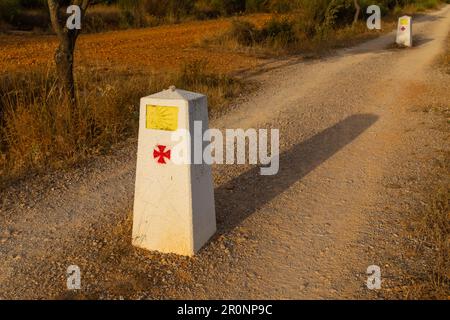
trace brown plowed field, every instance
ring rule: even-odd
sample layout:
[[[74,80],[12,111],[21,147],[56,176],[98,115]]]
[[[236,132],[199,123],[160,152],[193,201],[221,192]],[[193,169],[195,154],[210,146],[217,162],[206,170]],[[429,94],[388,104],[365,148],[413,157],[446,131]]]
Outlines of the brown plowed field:
[[[174,25],[169,25],[152,28],[127,30],[94,34],[81,35],[77,44],[76,59],[77,66],[103,68],[133,70],[137,68],[155,71],[176,69],[181,63],[196,60],[206,60],[214,71],[221,72],[229,72],[254,66],[260,62],[258,58],[232,52],[220,50],[212,50],[199,45],[203,39],[222,33],[229,27],[232,19],[220,19],[216,20],[191,22]],[[19,34],[21,35],[0,35],[0,73],[29,70],[30,67],[49,66],[53,64],[53,53],[57,45],[57,37],[50,35]],[[261,14],[245,17],[256,24],[261,24],[270,19],[270,15]]]

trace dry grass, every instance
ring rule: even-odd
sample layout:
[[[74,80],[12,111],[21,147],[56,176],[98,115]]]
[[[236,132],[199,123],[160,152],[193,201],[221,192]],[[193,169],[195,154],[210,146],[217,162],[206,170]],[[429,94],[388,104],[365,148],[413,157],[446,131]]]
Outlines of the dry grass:
[[[359,22],[352,26],[347,26],[336,28],[331,28],[324,30],[312,37],[307,35],[296,22],[296,17],[291,15],[282,17],[274,18],[261,26],[257,26],[248,21],[237,19],[234,21],[228,30],[221,34],[204,40],[201,44],[206,47],[215,47],[225,51],[242,53],[265,57],[274,57],[282,55],[297,54],[312,54],[316,55],[332,49],[351,46],[376,37],[393,29],[395,25],[394,19],[388,18],[383,21],[383,30],[368,30],[365,22]]]
[[[394,28],[395,24],[391,18],[387,18],[383,21],[381,30],[369,30],[367,27],[365,22],[359,22],[352,26],[346,26],[339,28],[328,30],[323,37],[317,37],[310,40],[303,36],[302,46],[297,49],[301,52],[320,54],[321,53],[340,48],[351,47],[389,32]]]
[[[229,29],[220,35],[216,35],[203,41],[204,46],[215,46],[232,52],[234,51],[266,56],[277,56],[284,54],[312,53],[315,55],[331,49],[355,45],[363,41],[374,38],[395,28],[397,21],[397,17],[404,14],[415,15],[421,12],[439,7],[443,1],[435,0],[418,0],[403,7],[398,6],[393,10],[382,17],[382,30],[368,30],[364,18],[352,25],[352,19],[345,19],[345,15],[353,17],[353,11],[339,6],[335,7],[326,1],[320,3],[305,0],[299,9],[283,15],[273,15],[272,19],[260,26],[245,20],[235,19]]]
[[[205,47],[213,47],[230,52],[236,52],[246,54],[265,56],[285,54],[285,53],[294,51],[299,45],[299,40],[294,29],[294,25],[288,17],[279,17],[270,19],[263,24],[258,25],[248,20],[240,18],[232,20],[230,27],[223,33],[209,38],[203,39],[201,45]]]
[[[407,288],[407,299],[441,299],[446,300],[450,298],[450,187],[448,178],[450,175],[450,153],[447,151],[442,151],[436,158],[436,164],[432,169],[428,178],[423,186],[424,201],[418,210],[413,215],[408,223],[408,238],[413,240],[408,248],[412,250],[410,255],[415,260],[415,264],[414,268],[406,270],[407,274],[406,278],[408,283]],[[442,114],[441,110],[433,110],[439,114]]]
[[[221,19],[196,22],[189,22],[176,25],[161,26],[153,28],[138,29],[92,34],[82,34],[77,42],[75,62],[76,68],[94,68],[101,67],[111,71],[120,69],[141,71],[145,70],[150,72],[159,70],[172,71],[179,68],[183,63],[188,63],[195,60],[204,60],[209,62],[209,67],[218,73],[227,73],[255,66],[262,61],[255,58],[231,52],[214,51],[196,46],[203,38],[219,34],[230,26],[230,19]],[[21,70],[40,67],[44,68],[54,63],[53,58],[58,42],[56,36],[30,34],[26,35],[11,34],[5,35],[0,35],[0,74],[9,73],[14,73]],[[270,19],[270,15],[253,15],[245,18],[256,23]]]
[[[205,50],[191,46],[206,34],[217,32],[230,23],[229,20],[187,23],[180,25],[100,34],[84,35],[77,46],[75,71],[76,75],[79,107],[75,108],[65,105],[57,91],[54,73],[45,71],[53,64],[52,59],[57,40],[52,36],[38,36],[20,37],[13,35],[0,36],[1,49],[0,58],[2,72],[0,76],[0,185],[26,174],[51,168],[60,168],[80,161],[95,154],[107,152],[112,145],[130,136],[136,136],[139,98],[166,88],[173,84],[180,88],[203,93],[208,96],[210,109],[214,112],[220,110],[243,89],[243,83],[229,76],[233,71],[256,64],[257,59],[239,55]],[[254,20],[265,20],[267,16],[253,16]],[[19,72],[26,67],[27,73]]]
[[[100,4],[89,7],[85,19],[84,24],[85,32],[97,32],[107,30],[117,30],[117,29],[129,27],[124,19],[121,9],[117,6],[113,5],[110,6]]]
[[[446,45],[446,49],[444,54],[442,54],[442,56],[440,60],[440,63],[444,71],[448,74],[450,74],[450,33],[447,38]]]
[[[412,15],[426,11],[431,9],[435,9],[447,1],[443,0],[445,1],[435,0],[416,0],[415,3],[407,4],[404,8],[400,9],[402,14]]]
[[[421,247],[425,247],[429,249],[430,256],[429,260],[431,267],[429,281],[425,283],[426,287],[431,291],[433,296],[441,298],[448,299],[450,292],[450,190],[449,179],[439,179],[440,183],[434,188],[430,194],[430,199],[417,229],[416,232],[421,241]],[[447,151],[443,153],[443,161],[436,169],[436,174],[441,177],[450,177],[450,153]],[[446,42],[446,49],[440,61],[440,66],[446,74],[450,74],[450,33]],[[438,111],[444,118],[446,125],[443,125],[445,132],[450,132],[448,128],[449,118],[449,105],[438,108]]]
[[[84,22],[84,32],[91,33],[127,29],[135,27],[140,28],[157,26],[163,24],[170,24],[170,21],[153,16],[145,12],[145,10],[138,10],[133,14],[124,10],[117,5],[96,4],[88,8]]]
[[[242,88],[242,83],[224,75],[216,75],[207,72],[206,63],[195,61],[185,65],[178,71],[166,74],[156,74],[122,73],[114,72],[106,73],[77,72],[78,106],[74,108],[64,103],[62,97],[57,88],[55,77],[52,72],[35,71],[30,73],[9,75],[0,77],[0,183],[33,171],[38,171],[49,168],[59,168],[78,161],[91,155],[105,152],[115,143],[129,136],[136,135],[137,130],[139,101],[140,97],[159,91],[174,84],[185,89],[203,93],[208,96],[211,110],[216,111],[223,107],[227,101],[238,94]]]
[[[424,262],[424,270],[414,280],[414,286],[412,286],[411,296],[421,299],[450,299],[450,190],[449,180],[450,174],[450,152],[447,150],[442,150],[438,156],[430,178],[425,189],[427,201],[425,203],[425,209],[420,211],[412,223],[414,227],[412,231],[412,237],[416,239],[415,255]],[[448,123],[449,119],[449,105],[438,105],[440,106],[427,107],[422,110],[424,112],[432,112],[443,117],[442,124],[438,127],[444,132],[449,133]],[[438,62],[443,71],[450,74],[450,33],[446,43],[446,51]]]
[[[419,240],[419,245],[417,250],[425,254],[428,262],[429,270],[427,270],[428,277],[421,279],[421,286],[418,296],[424,298],[440,298],[447,299],[450,291],[450,198],[449,185],[443,185],[435,188],[429,198],[426,209],[423,213],[415,231],[416,236]],[[447,168],[445,173],[450,174],[449,168]],[[447,165],[450,159],[447,154]]]

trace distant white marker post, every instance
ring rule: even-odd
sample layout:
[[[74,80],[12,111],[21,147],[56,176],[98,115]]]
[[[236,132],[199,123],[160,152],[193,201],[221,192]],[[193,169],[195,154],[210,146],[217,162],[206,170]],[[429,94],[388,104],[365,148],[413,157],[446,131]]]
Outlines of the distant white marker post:
[[[408,16],[403,16],[399,18],[397,33],[396,43],[399,45],[408,47],[412,47],[413,44],[412,39],[412,18]]]

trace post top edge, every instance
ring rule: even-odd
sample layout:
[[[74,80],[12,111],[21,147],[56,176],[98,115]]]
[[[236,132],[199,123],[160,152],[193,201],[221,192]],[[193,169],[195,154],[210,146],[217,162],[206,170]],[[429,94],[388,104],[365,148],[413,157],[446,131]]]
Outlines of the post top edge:
[[[158,99],[179,100],[185,100],[189,101],[194,100],[205,97],[205,95],[180,89],[175,88],[175,86],[171,86],[169,89],[143,97],[142,99]]]

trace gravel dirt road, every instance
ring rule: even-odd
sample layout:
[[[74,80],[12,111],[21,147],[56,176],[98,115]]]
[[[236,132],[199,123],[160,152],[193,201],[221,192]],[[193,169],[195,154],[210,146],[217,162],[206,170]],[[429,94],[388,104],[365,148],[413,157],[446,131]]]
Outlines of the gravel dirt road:
[[[450,78],[432,65],[441,52],[450,27],[450,6],[424,16],[414,26],[416,45],[413,49],[392,49],[393,33],[320,60],[276,62],[269,70],[253,77],[262,84],[259,89],[227,114],[212,120],[211,126],[217,128],[280,128],[280,173],[272,177],[259,176],[259,169],[249,166],[217,166],[213,168],[219,232],[194,259],[142,251],[131,246],[131,224],[135,166],[136,141],[132,139],[117,147],[112,154],[83,165],[73,170],[27,179],[3,191],[0,206],[0,298],[263,298],[403,298],[408,290],[404,265],[422,264],[400,249],[406,235],[404,224],[407,214],[421,198],[417,191],[439,150],[448,150],[448,145],[442,145],[447,133],[436,129],[438,115],[416,111],[423,106],[448,105],[450,98]],[[371,291],[365,286],[368,265],[380,265],[383,281],[381,291]],[[81,268],[82,290],[66,291],[66,268],[74,264]]]

